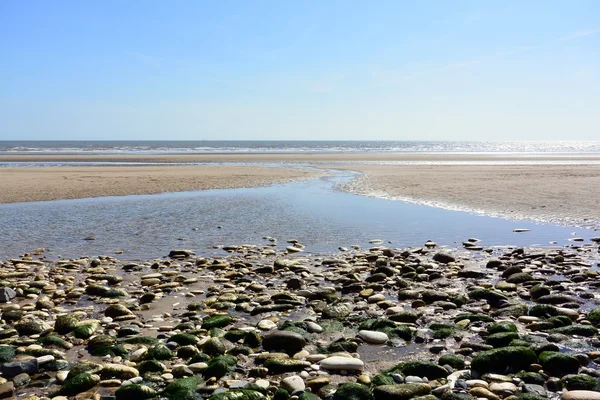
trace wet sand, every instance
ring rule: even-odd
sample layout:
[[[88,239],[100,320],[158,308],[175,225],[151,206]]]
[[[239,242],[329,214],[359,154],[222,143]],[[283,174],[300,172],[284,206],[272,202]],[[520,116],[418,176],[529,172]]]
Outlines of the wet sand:
[[[298,179],[303,179],[317,175],[319,173],[281,168],[230,166],[178,166],[165,165],[161,166],[99,166],[0,168],[0,203],[53,200],[108,196],[118,196],[140,194],[150,194],[197,190],[263,186]]]
[[[343,187],[344,190],[364,195],[402,200],[445,208],[480,212],[490,215],[521,219],[537,219],[550,222],[573,223],[579,225],[596,225],[600,220],[600,165],[498,165],[458,166],[454,165],[436,166],[374,166],[354,165],[350,167],[341,167],[364,172],[363,176]]]

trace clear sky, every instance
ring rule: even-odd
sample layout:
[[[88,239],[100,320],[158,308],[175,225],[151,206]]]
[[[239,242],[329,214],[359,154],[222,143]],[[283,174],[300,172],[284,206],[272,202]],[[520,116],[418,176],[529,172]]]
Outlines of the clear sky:
[[[0,0],[0,139],[64,140],[73,139],[232,139],[531,140],[600,140],[600,1],[504,0],[500,1],[422,0],[359,1],[347,0],[278,0],[184,1],[98,0],[92,1]]]

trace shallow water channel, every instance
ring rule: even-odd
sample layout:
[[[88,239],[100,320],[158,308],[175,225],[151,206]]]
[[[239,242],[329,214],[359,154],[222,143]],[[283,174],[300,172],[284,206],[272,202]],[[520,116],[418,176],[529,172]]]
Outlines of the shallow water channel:
[[[48,258],[108,255],[123,250],[119,258],[133,260],[166,256],[171,249],[180,248],[192,249],[199,254],[225,254],[214,246],[232,244],[268,244],[265,235],[279,239],[277,249],[284,249],[289,239],[297,239],[306,246],[305,251],[313,253],[336,252],[339,246],[374,246],[368,241],[382,238],[384,245],[396,247],[422,246],[428,239],[453,248],[472,237],[480,238],[482,246],[544,246],[555,240],[559,246],[578,244],[568,240],[577,236],[588,240],[598,233],[588,229],[503,219],[395,201],[365,197],[338,191],[334,187],[353,178],[356,174],[345,171],[321,178],[259,188],[224,189],[160,194],[7,204],[0,205],[0,258],[9,258],[42,247],[48,249]],[[527,228],[530,232],[514,233],[514,228]],[[96,240],[84,240],[91,235]]]

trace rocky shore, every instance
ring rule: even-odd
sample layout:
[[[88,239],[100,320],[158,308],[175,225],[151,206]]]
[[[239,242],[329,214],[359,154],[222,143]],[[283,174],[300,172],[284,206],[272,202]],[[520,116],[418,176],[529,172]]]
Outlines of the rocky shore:
[[[430,241],[420,248],[395,249],[374,242],[372,249],[344,248],[332,255],[304,255],[301,244],[293,239],[283,245],[271,238],[271,246],[225,246],[222,257],[206,258],[187,250],[174,250],[166,258],[141,262],[121,261],[109,256],[51,261],[45,259],[43,249],[0,263],[0,398],[39,399],[105,399],[318,400],[400,400],[541,399],[600,400],[600,345],[599,270],[599,239],[562,248],[488,248],[469,238],[461,249],[440,249]]]

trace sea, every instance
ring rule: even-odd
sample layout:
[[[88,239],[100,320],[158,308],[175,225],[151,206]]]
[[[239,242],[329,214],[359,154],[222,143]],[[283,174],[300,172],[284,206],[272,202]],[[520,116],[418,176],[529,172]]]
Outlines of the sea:
[[[71,154],[113,154],[117,153],[132,154],[173,154],[268,153],[283,153],[299,154],[314,153],[478,153],[492,153],[525,154],[536,153],[547,154],[580,153],[585,154],[600,153],[600,141],[431,141],[279,141],[275,140],[233,141],[198,140],[193,141],[139,141],[0,141],[0,154],[27,154],[48,153]]]
[[[332,170],[330,175],[314,179],[256,188],[223,189],[159,194],[0,204],[0,259],[8,259],[44,247],[46,257],[53,259],[87,256],[112,255],[124,260],[141,260],[164,257],[173,249],[182,248],[210,256],[226,255],[222,246],[247,244],[272,247],[283,252],[289,241],[297,241],[305,245],[304,254],[329,254],[357,246],[364,248],[381,245],[399,248],[419,247],[429,240],[435,241],[440,247],[461,248],[464,241],[477,238],[485,248],[579,246],[600,235],[594,228],[531,220],[512,220],[472,212],[449,210],[395,200],[362,196],[337,190],[358,176],[356,172]],[[0,141],[0,155],[15,154],[174,154],[287,153],[291,154],[330,153],[449,153],[529,155],[564,155],[568,158],[578,154],[585,156],[600,154],[600,142],[458,142],[396,141],[201,141]],[[8,161],[1,166],[16,166]],[[21,162],[16,165],[26,167],[28,163]],[[310,168],[299,164],[297,168]]]

